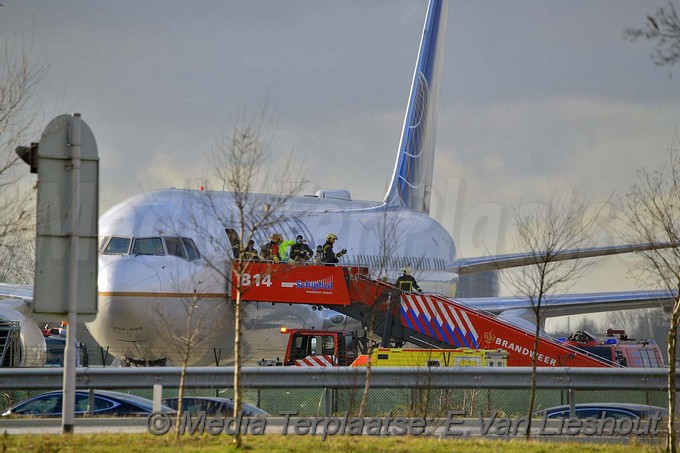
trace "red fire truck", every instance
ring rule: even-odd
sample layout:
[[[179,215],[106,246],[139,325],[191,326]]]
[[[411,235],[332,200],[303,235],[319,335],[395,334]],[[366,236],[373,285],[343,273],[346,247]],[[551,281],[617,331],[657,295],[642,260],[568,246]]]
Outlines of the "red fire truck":
[[[282,328],[280,333],[289,335],[289,339],[284,360],[280,365],[289,366],[317,367],[336,366],[365,366],[369,360],[369,355],[359,355],[358,350],[359,339],[353,334],[334,331],[321,331],[305,329],[288,329]],[[374,348],[373,353],[370,360],[373,366],[450,366],[457,367],[480,366],[506,366],[508,353],[502,350],[476,350],[468,348],[442,349],[380,348]],[[274,365],[275,363],[267,362],[262,365]]]
[[[480,311],[455,299],[435,294],[417,294],[401,292],[388,283],[372,278],[368,273],[368,269],[359,267],[327,266],[270,265],[265,263],[250,263],[248,269],[250,286],[243,288],[243,300],[279,303],[299,303],[325,306],[357,319],[368,322],[368,313],[372,313],[375,332],[382,336],[385,343],[401,345],[408,343],[425,348],[465,348],[481,351],[493,351],[502,350],[507,352],[507,366],[531,366],[535,355],[538,366],[557,367],[619,367],[664,366],[658,347],[651,341],[634,345],[621,338],[614,344],[590,344],[577,341],[559,341],[541,336],[535,351],[533,332],[515,325],[500,317]],[[304,359],[336,365],[350,365],[357,354],[348,349],[342,333],[313,331],[305,334],[300,331],[298,336],[290,336],[286,365]]]
[[[622,367],[649,368],[665,367],[660,348],[652,339],[645,340],[630,338],[626,335],[625,330],[607,329],[606,338],[602,339],[593,334],[586,331],[576,331],[565,340],[564,344],[571,346],[606,359]]]

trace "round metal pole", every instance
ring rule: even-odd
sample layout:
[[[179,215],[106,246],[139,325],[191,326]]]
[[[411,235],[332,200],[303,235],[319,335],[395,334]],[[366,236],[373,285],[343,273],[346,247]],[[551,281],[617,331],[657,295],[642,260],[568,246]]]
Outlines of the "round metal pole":
[[[67,320],[68,321],[64,359],[63,400],[62,413],[62,434],[73,433],[74,423],[75,397],[75,370],[77,349],[76,344],[76,338],[78,279],[78,260],[80,193],[81,119],[79,114],[74,114],[69,127],[69,144],[71,151],[71,160],[72,182],[71,192],[72,198],[69,212],[71,225],[69,264],[69,296]]]

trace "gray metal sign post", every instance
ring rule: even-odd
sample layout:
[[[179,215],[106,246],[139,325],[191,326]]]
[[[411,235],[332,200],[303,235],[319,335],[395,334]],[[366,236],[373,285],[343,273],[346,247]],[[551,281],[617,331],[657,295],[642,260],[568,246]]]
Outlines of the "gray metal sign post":
[[[97,310],[97,246],[98,224],[98,158],[96,142],[90,129],[78,114],[70,115],[64,114],[53,119],[44,130],[37,148],[38,191],[36,255],[36,268],[33,311],[45,318],[68,321],[64,362],[62,433],[73,432],[75,401],[75,369],[77,349],[76,340],[76,326],[78,318],[82,321],[93,320]]]

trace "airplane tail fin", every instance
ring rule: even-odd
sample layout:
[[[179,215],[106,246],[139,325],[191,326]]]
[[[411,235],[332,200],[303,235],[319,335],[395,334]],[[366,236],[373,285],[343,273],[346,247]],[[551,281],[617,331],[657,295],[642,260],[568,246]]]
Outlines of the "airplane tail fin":
[[[443,53],[448,7],[448,0],[430,0],[428,8],[409,98],[396,162],[391,182],[384,201],[389,206],[405,206],[415,210],[429,214],[434,164],[434,153],[440,85],[440,76],[443,59]]]

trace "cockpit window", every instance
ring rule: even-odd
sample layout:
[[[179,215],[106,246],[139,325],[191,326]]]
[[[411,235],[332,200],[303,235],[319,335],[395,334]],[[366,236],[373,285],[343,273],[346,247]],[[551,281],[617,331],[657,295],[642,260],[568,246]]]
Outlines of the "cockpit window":
[[[130,238],[120,237],[115,237],[115,236],[110,239],[102,254],[128,254],[130,246],[131,240]]]
[[[111,237],[107,236],[103,236],[98,238],[98,252],[102,252],[104,247],[109,239]]]
[[[185,246],[189,261],[198,260],[200,256],[199,252],[194,242],[191,238],[183,237],[182,239],[184,246]]]
[[[186,255],[185,255],[181,240],[179,237],[164,237],[165,242],[168,255],[171,255],[186,259]]]
[[[153,238],[136,238],[134,241],[132,252],[133,255],[165,255],[161,239],[160,237],[155,237]]]
[[[174,256],[191,261],[200,259],[200,254],[193,240],[187,237],[177,237],[169,236],[142,238],[110,237],[108,236],[100,240],[100,244],[104,249],[100,252],[106,255],[153,255],[158,256],[167,255]]]

